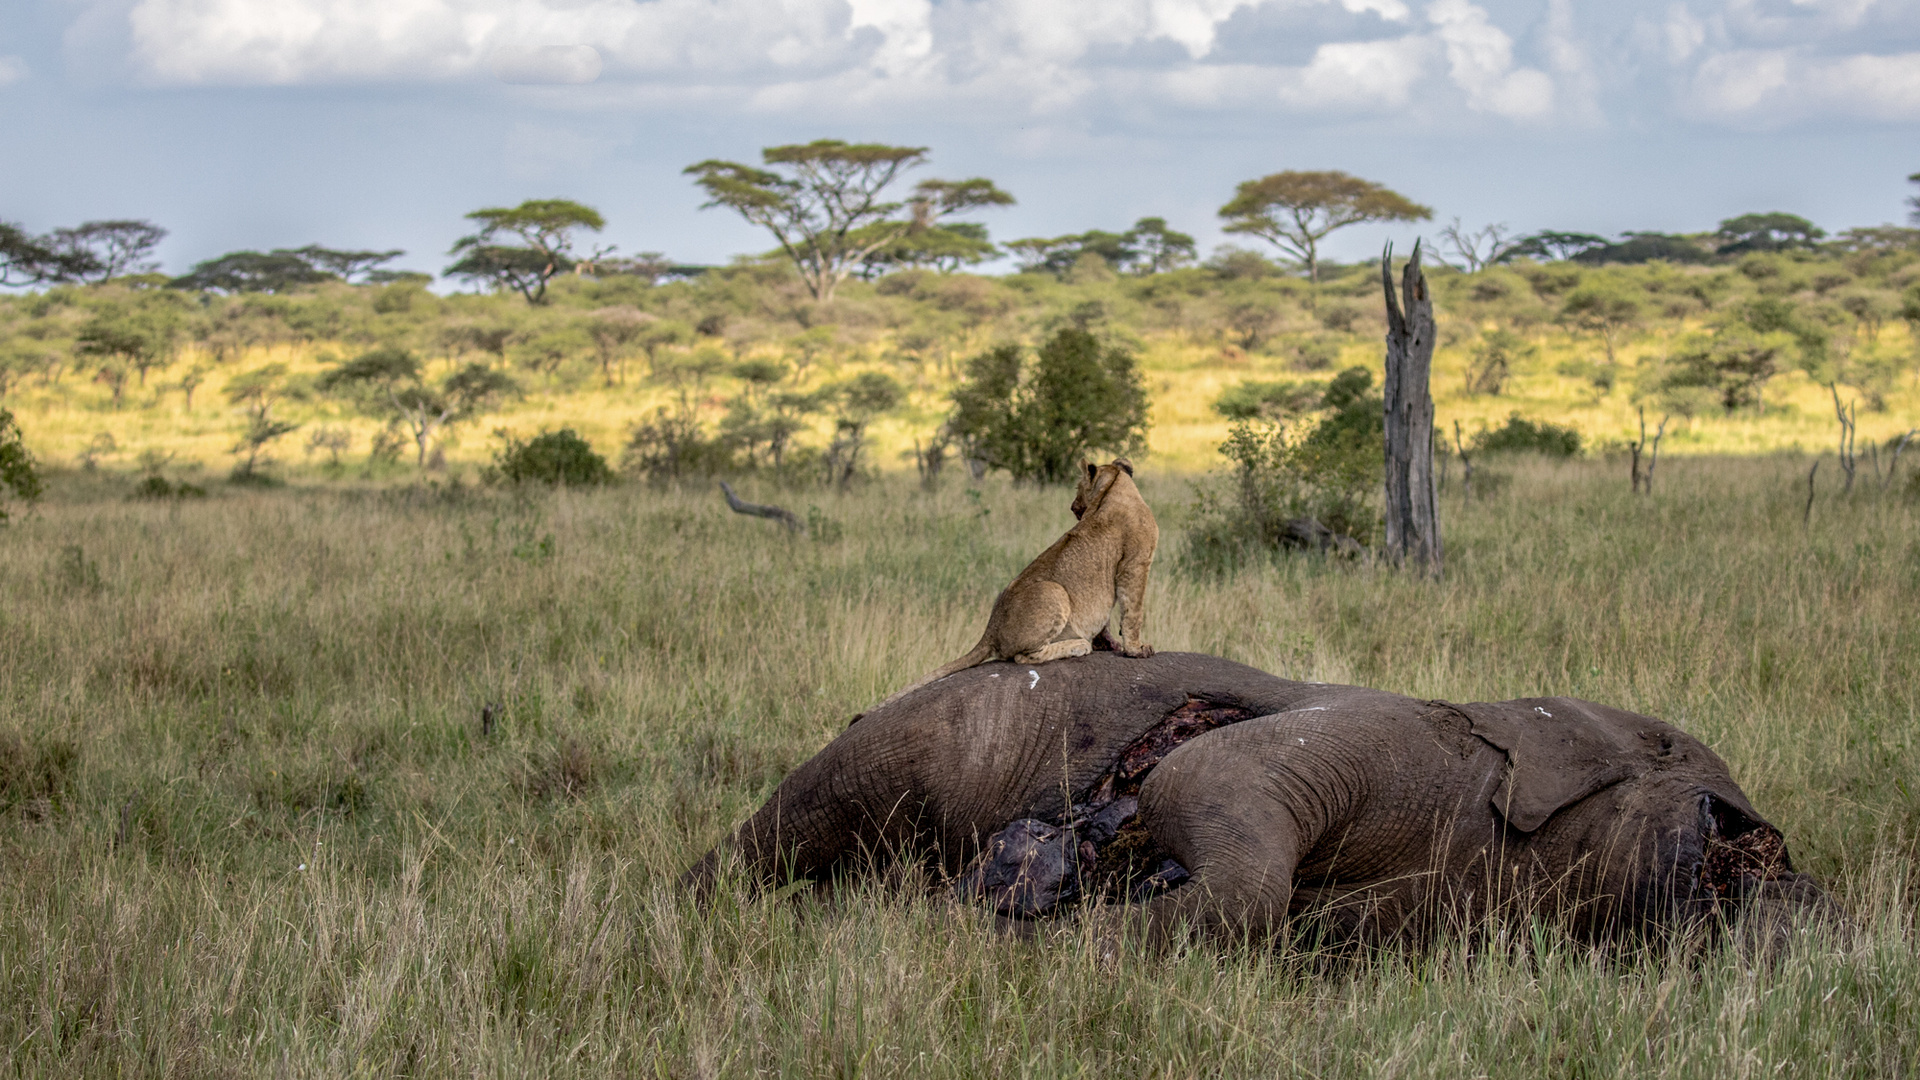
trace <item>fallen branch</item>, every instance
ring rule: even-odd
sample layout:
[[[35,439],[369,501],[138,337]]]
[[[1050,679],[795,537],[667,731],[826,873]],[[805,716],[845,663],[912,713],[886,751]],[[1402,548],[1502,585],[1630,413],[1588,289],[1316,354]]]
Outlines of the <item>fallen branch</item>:
[[[736,513],[781,521],[791,533],[799,533],[805,531],[805,524],[792,512],[777,506],[750,503],[740,499],[726,482],[722,481],[719,485],[731,510]]]

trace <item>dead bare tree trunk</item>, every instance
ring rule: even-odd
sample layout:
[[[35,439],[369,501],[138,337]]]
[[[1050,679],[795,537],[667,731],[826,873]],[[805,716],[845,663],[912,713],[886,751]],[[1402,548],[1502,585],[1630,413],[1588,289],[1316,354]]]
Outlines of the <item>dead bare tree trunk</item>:
[[[1628,443],[1631,459],[1631,486],[1634,493],[1651,494],[1654,473],[1657,466],[1659,448],[1669,416],[1662,415],[1652,441],[1649,445],[1645,421],[1644,407],[1638,409],[1639,427],[1639,437],[1637,441]],[[1643,471],[1641,467],[1642,455],[1651,450],[1647,466]]]
[[[1389,326],[1385,367],[1386,550],[1395,566],[1411,560],[1425,572],[1438,578],[1444,566],[1432,462],[1434,408],[1430,392],[1430,373],[1436,333],[1430,293],[1419,265],[1420,246],[1417,241],[1402,276],[1400,304],[1396,300],[1391,271],[1391,245],[1383,254],[1381,266]]]
[[[1845,476],[1843,494],[1850,493],[1855,477],[1858,458],[1856,436],[1857,402],[1850,402],[1843,406],[1837,393],[1837,383],[1828,383],[1841,431],[1839,441],[1839,461]]]

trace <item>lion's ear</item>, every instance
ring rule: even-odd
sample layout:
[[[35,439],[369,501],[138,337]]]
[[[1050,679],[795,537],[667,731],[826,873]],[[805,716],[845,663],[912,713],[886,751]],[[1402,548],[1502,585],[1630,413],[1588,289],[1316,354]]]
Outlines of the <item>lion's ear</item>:
[[[1128,476],[1134,476],[1134,469],[1131,463],[1128,459],[1122,457],[1114,459],[1113,464],[1122,469]]]
[[[1091,462],[1083,459],[1082,465],[1085,471],[1087,479],[1091,481],[1096,478],[1098,470],[1096,466]]]

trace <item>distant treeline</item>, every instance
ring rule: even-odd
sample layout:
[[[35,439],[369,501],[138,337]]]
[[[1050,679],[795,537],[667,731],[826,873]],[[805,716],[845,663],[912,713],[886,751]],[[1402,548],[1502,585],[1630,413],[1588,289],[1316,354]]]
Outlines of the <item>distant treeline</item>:
[[[1221,415],[1291,424],[1326,406],[1341,352],[1382,332],[1377,266],[1342,266],[1317,256],[1320,238],[1358,220],[1422,220],[1430,211],[1374,184],[1338,173],[1280,173],[1245,183],[1220,213],[1231,231],[1271,242],[1273,254],[1229,245],[1200,260],[1191,238],[1150,217],[1125,230],[991,244],[984,229],[948,216],[1012,201],[988,180],[925,180],[893,202],[884,193],[924,149],[814,142],[768,150],[764,168],[710,160],[690,169],[714,204],[766,227],[779,249],[720,267],[686,267],[649,253],[625,258],[586,241],[606,224],[594,209],[562,199],[477,210],[447,272],[489,288],[436,296],[427,275],[383,270],[401,252],[304,248],[227,254],[174,279],[155,273],[150,254],[165,232],[145,222],[98,222],[36,238],[9,226],[6,273],[37,288],[0,299],[0,399],[30,394],[108,411],[157,408],[170,397],[190,411],[203,384],[246,417],[237,452],[248,473],[265,445],[305,424],[311,445],[337,459],[349,443],[328,418],[369,417],[383,426],[368,456],[430,467],[447,432],[536,387],[550,392],[645,385],[656,413],[632,430],[627,465],[655,476],[764,470],[847,481],[860,466],[867,424],[962,383],[977,384],[996,348],[1056,344],[1065,330],[1089,336],[1074,356],[1100,356],[1131,416],[1146,416],[1126,357],[1152,337],[1217,347],[1225,360],[1264,353],[1299,378],[1247,382],[1220,400]],[[1562,231],[1511,237],[1500,227],[1440,229],[1434,285],[1444,347],[1470,355],[1464,393],[1497,397],[1536,363],[1549,334],[1583,344],[1555,373],[1662,415],[1762,408],[1770,379],[1797,370],[1871,412],[1914,367],[1913,334],[1882,335],[1888,324],[1920,324],[1920,228],[1855,229],[1834,238],[1791,214],[1753,214],[1689,238],[1635,233],[1618,242]],[[994,464],[983,436],[947,415],[918,415],[922,469],[934,471],[949,448],[977,464]],[[278,346],[321,347],[320,375],[270,360]],[[1038,353],[1016,362],[1002,404],[1017,413]],[[1018,272],[982,277],[963,267],[1006,249],[1022,261]],[[1137,424],[1110,441],[1137,444]]]

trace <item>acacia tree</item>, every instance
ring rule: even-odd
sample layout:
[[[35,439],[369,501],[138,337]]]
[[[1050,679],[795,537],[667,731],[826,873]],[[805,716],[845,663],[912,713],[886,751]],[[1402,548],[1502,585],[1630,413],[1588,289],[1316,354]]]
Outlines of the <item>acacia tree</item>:
[[[726,207],[772,233],[817,302],[831,302],[838,285],[857,270],[869,255],[916,231],[933,229],[943,217],[974,208],[1013,204],[1014,198],[982,177],[959,181],[923,180],[905,201],[885,201],[882,193],[907,170],[924,163],[929,149],[824,139],[809,143],[770,147],[761,151],[765,168],[712,158],[684,169],[710,197],[702,208]]]
[[[35,237],[14,223],[0,221],[0,286],[32,285],[43,282],[75,280],[82,274],[92,272],[92,263],[79,260],[73,253],[56,250],[48,239]]]
[[[234,294],[259,292],[270,293],[285,293],[301,287],[333,280],[332,274],[315,266],[297,254],[286,251],[263,253],[252,251],[237,251],[195,264],[188,273],[169,282],[169,288],[203,292]]]
[[[1544,261],[1566,261],[1591,251],[1608,247],[1610,243],[1605,237],[1585,233],[1547,230],[1534,233],[1516,240],[1507,250],[1504,259],[1523,257]]]
[[[153,273],[160,264],[147,258],[168,233],[151,221],[118,221],[85,221],[72,229],[55,229],[41,241],[64,263],[57,281],[101,282],[130,273]]]
[[[1432,211],[1383,186],[1340,171],[1285,171],[1239,184],[1235,197],[1220,209],[1219,216],[1227,222],[1224,231],[1259,236],[1306,265],[1310,280],[1317,282],[1318,245],[1327,235],[1340,228],[1369,221],[1407,221],[1431,219]]]
[[[56,229],[44,239],[49,247],[68,262],[68,270],[64,279],[97,283],[130,273],[156,272],[160,264],[146,258],[167,234],[166,229],[145,220],[87,221],[78,227]]]
[[[1907,200],[1910,211],[1909,219],[1912,224],[1920,226],[1920,194],[1915,194]],[[1908,180],[1911,184],[1920,185],[1920,172],[1909,175]]]
[[[1575,328],[1598,334],[1602,339],[1609,366],[1616,362],[1616,344],[1620,336],[1638,323],[1642,310],[1639,300],[1621,288],[1605,282],[1579,288],[1567,296],[1559,316],[1560,321]]]
[[[597,248],[576,259],[573,248],[576,232],[583,229],[597,232],[605,227],[605,219],[596,210],[569,199],[526,200],[515,208],[481,208],[464,216],[481,224],[480,232],[460,239],[449,252],[461,258],[445,272],[468,280],[489,282],[500,288],[511,288],[521,293],[530,304],[545,304],[548,282],[556,275],[571,270],[581,261],[590,263],[612,252],[613,247]],[[507,235],[521,240],[520,246],[499,242]]]
[[[1140,218],[1125,234],[1097,230],[1051,238],[1030,238],[1012,241],[1004,246],[1019,259],[1022,271],[1043,271],[1060,277],[1069,273],[1085,255],[1097,255],[1116,271],[1148,275],[1165,272],[1191,262],[1197,253],[1193,236],[1169,229],[1163,217]]]
[[[273,409],[283,401],[303,397],[303,391],[287,382],[287,364],[272,363],[235,377],[225,386],[225,394],[230,403],[240,407],[247,420],[247,425],[234,449],[235,453],[246,453],[246,460],[234,469],[233,479],[241,483],[255,478],[259,456],[268,444],[297,429],[301,425],[273,417]]]
[[[625,372],[625,358],[651,324],[658,322],[658,317],[631,306],[614,306],[593,311],[587,326],[587,332],[593,343],[601,368],[605,384],[610,387],[614,385],[616,368],[623,379]]]
[[[401,276],[404,272],[378,269],[381,265],[405,254],[404,249],[392,249],[381,251],[358,251],[329,249],[316,244],[310,244],[300,249],[278,249],[273,253],[296,256],[315,268],[335,275],[351,283],[358,276],[362,283],[385,283]]]
[[[1756,251],[1776,251],[1797,248],[1811,249],[1827,234],[1804,217],[1783,212],[1747,214],[1721,221],[1713,237],[1718,242],[1717,253],[1725,255]]]
[[[929,267],[944,273],[956,272],[961,266],[978,264],[999,255],[999,249],[989,240],[987,227],[978,223],[958,222],[899,233],[887,222],[866,226],[861,232],[883,230],[894,233],[896,239],[864,255],[860,273],[865,277],[875,277],[894,269]]]
[[[905,398],[905,389],[889,374],[869,371],[861,373],[830,389],[828,393],[836,405],[835,434],[825,456],[827,480],[845,490],[850,485],[858,467],[869,425],[876,417],[897,407]]]
[[[520,388],[510,376],[478,363],[469,364],[449,376],[437,387],[426,382],[418,357],[397,346],[383,346],[344,363],[323,375],[317,384],[324,391],[349,393],[366,412],[406,426],[417,446],[417,466],[425,467],[428,447],[435,434],[460,421],[480,414],[500,399],[514,395]]]
[[[100,358],[100,378],[112,388],[114,408],[120,407],[127,369],[136,371],[142,388],[149,369],[164,367],[171,361],[183,320],[178,297],[164,294],[150,294],[134,304],[109,303],[102,305],[77,333],[78,354]]]

